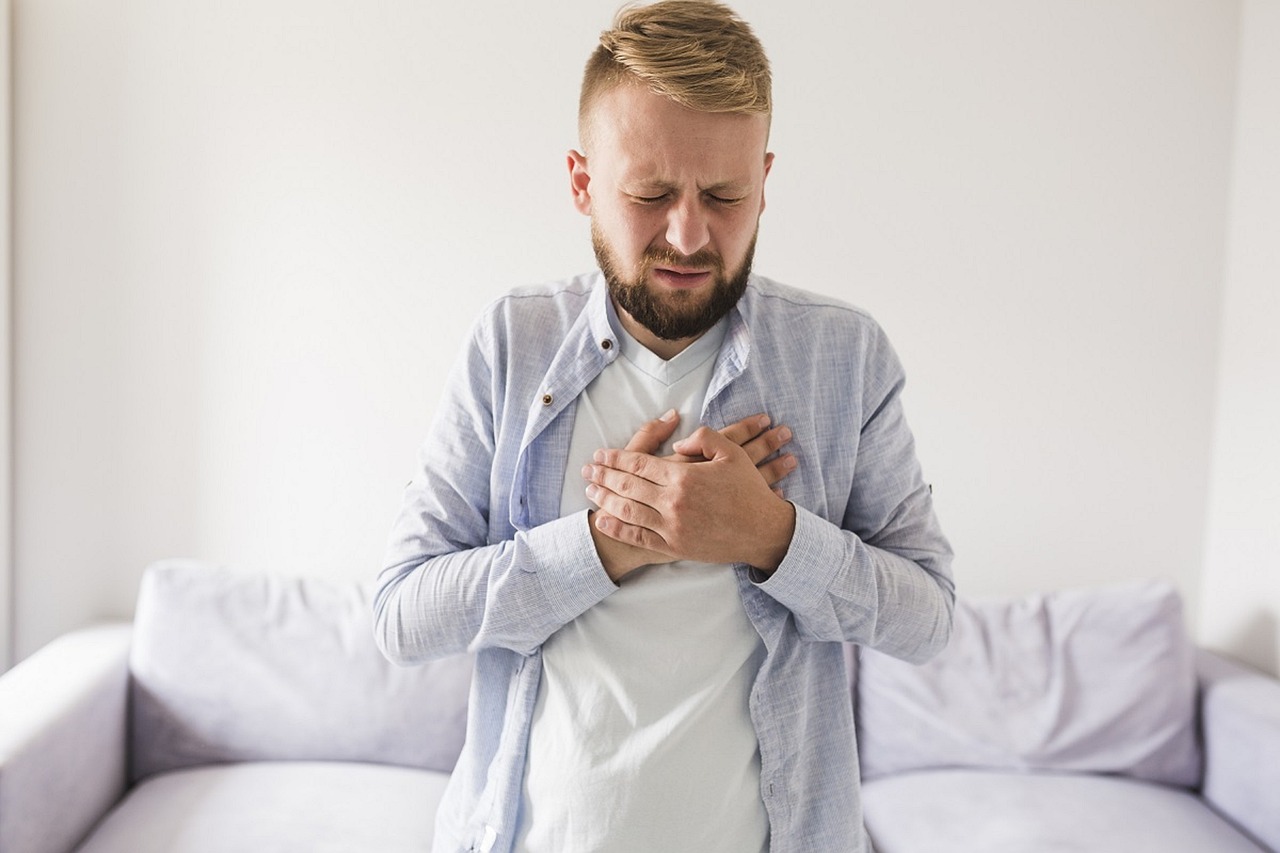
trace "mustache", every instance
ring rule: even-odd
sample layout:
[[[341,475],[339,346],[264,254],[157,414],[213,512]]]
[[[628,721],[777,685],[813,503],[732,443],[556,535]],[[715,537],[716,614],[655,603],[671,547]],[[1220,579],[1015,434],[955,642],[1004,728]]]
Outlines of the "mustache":
[[[716,252],[708,249],[702,249],[690,255],[685,255],[670,247],[663,247],[651,246],[644,251],[643,259],[645,268],[650,269],[656,266],[664,265],[702,268],[709,267],[722,274],[724,269],[722,257]]]

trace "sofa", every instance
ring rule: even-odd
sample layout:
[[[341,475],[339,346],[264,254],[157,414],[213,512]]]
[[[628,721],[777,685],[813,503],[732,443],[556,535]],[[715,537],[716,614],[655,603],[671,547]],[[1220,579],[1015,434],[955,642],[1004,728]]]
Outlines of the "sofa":
[[[132,623],[93,626],[62,636],[0,677],[0,850],[4,853],[268,853],[272,851],[409,853],[429,850],[434,811],[464,738],[471,664],[464,655],[404,669],[385,662],[372,641],[369,585],[239,572],[188,561],[165,561],[145,571]],[[1179,597],[1169,585],[1154,581],[995,600],[958,602],[952,643],[940,657],[918,668],[869,652],[847,654],[850,700],[856,704],[866,823],[878,853],[1091,851],[1228,853],[1280,849],[1280,682],[1191,645],[1184,632]]]

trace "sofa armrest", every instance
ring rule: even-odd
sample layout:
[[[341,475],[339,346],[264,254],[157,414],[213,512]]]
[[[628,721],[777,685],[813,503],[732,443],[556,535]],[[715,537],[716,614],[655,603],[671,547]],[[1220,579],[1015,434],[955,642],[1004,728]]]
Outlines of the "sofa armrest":
[[[1198,650],[1197,665],[1201,695],[1201,722],[1205,751],[1204,798],[1217,810],[1271,849],[1280,851],[1280,805],[1276,793],[1280,788],[1280,681],[1206,650]]]
[[[8,853],[68,853],[122,795],[126,785],[129,624],[112,624],[78,630],[58,638],[0,677],[0,849]]]

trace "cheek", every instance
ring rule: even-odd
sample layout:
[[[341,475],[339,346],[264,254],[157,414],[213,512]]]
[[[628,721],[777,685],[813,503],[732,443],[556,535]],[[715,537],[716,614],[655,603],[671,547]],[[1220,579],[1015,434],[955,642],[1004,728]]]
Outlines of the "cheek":
[[[609,211],[598,219],[598,224],[610,246],[623,262],[632,265],[638,262],[644,251],[660,237],[662,232],[658,224],[648,221],[651,217],[630,213],[621,213],[614,211]]]
[[[758,220],[758,215],[750,211],[743,211],[741,215],[735,214],[732,218],[725,221],[720,232],[720,246],[722,254],[727,262],[731,259],[735,264],[744,255],[751,243],[756,231]]]

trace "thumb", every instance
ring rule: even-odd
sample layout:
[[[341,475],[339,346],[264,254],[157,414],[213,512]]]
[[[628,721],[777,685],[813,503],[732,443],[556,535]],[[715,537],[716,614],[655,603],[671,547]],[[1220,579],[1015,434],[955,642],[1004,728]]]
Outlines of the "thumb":
[[[674,433],[679,423],[679,414],[672,408],[659,418],[649,421],[642,425],[628,442],[624,449],[630,451],[652,455],[656,454],[664,442],[668,440]]]

